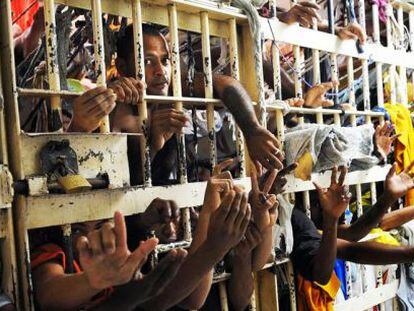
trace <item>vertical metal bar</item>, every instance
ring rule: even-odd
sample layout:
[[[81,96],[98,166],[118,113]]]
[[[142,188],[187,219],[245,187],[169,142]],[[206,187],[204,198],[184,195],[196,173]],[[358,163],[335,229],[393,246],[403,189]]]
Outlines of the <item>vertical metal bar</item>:
[[[238,48],[237,31],[237,25],[236,20],[237,19],[233,18],[229,20],[229,48],[230,64],[231,74],[234,79],[240,80],[239,69]],[[242,178],[246,177],[245,157],[244,144],[244,138],[240,129],[237,125],[236,127],[236,146],[237,154],[239,161],[240,177]],[[235,125],[237,123],[234,121]]]
[[[138,80],[145,82],[144,46],[143,42],[142,19],[141,0],[132,0],[132,14],[133,24],[134,46],[135,75]],[[148,114],[146,101],[144,100],[138,104],[138,111],[139,115],[138,120],[139,126],[143,134],[140,140],[140,144],[142,168],[144,185],[147,186],[151,186],[151,161],[148,141],[149,137],[148,128]],[[145,98],[146,93],[144,88],[143,94]]]
[[[229,310],[228,306],[228,302],[226,285],[225,281],[223,281],[218,283],[219,293],[220,299],[221,311],[227,311]]]
[[[178,31],[178,27],[177,10],[175,5],[169,5],[168,9],[169,15],[169,24],[171,39],[172,65],[172,71],[173,93],[174,96],[181,97],[182,95],[181,72],[180,65],[179,42]],[[179,175],[180,183],[187,183],[186,155],[185,148],[185,141],[184,134],[179,134],[181,135],[177,135],[178,146],[179,160]],[[183,107],[182,102],[176,102],[174,105],[175,109],[182,111]]]
[[[377,61],[375,65],[376,67],[376,78],[377,100],[379,108],[384,106],[383,80],[383,78],[382,63],[378,62]],[[373,32],[373,37],[374,41],[377,45],[381,45],[380,40],[380,29],[379,16],[378,5],[376,4],[372,4],[372,10]]]
[[[181,97],[182,95],[181,70],[179,48],[180,44],[178,34],[178,28],[177,9],[175,5],[168,5],[169,21],[169,27],[171,39],[172,76],[173,88],[173,96]],[[187,175],[187,167],[185,143],[185,138],[184,134],[177,135],[179,164],[179,180],[180,184],[184,184],[188,182]],[[184,233],[184,239],[189,242],[192,241],[190,211],[188,207],[182,210]],[[182,102],[176,102],[174,105],[175,110],[183,111],[183,106]]]
[[[287,270],[287,275],[289,284],[290,304],[290,310],[292,311],[296,311],[297,309],[296,302],[295,283],[295,277],[294,273],[293,264],[290,262],[288,262],[285,266]]]
[[[210,43],[210,39],[209,18],[207,12],[201,12],[200,16],[201,20],[202,42],[203,68],[204,72],[205,94],[205,98],[213,98],[213,92],[212,69],[211,64]],[[207,104],[207,122],[209,141],[210,162],[212,167],[217,163],[216,145],[216,141],[214,113],[214,104]]]
[[[68,224],[61,226],[63,237],[63,243],[66,260],[66,273],[73,273],[74,271],[73,262],[74,256],[73,258],[72,239],[72,235],[71,224]]]
[[[396,99],[395,80],[396,69],[395,65],[390,64],[389,67],[389,74],[390,94],[390,99],[389,99],[391,104],[395,104],[396,103]],[[387,47],[390,48],[394,49],[394,44],[392,38],[391,20],[389,15],[387,13],[386,26]],[[392,6],[388,2],[387,6],[389,6],[390,10],[388,11],[393,12]]]
[[[275,100],[282,100],[281,74],[280,57],[280,52],[277,46],[277,42],[273,42],[272,49],[272,60],[273,72],[274,84]],[[276,117],[276,135],[283,147],[284,141],[284,123],[283,112],[279,109],[275,111]]]
[[[93,37],[95,67],[94,69],[97,75],[97,86],[106,87],[106,69],[105,58],[104,41],[104,37],[102,21],[102,13],[101,0],[91,0],[92,15]],[[100,133],[106,133],[110,132],[109,116],[105,116],[102,120],[100,126]]]
[[[337,55],[332,53],[331,55],[330,53],[331,72],[332,81],[339,81],[338,74],[338,68],[337,59]],[[334,97],[333,99],[335,104],[337,104],[337,97],[338,91],[338,87],[337,85],[334,89],[333,94],[334,92]],[[340,124],[340,115],[338,114],[334,114],[334,123],[336,124]]]
[[[44,0],[44,7],[45,32],[46,42],[46,54],[48,73],[49,88],[53,91],[60,91],[60,82],[58,64],[57,38],[56,31],[55,8],[54,0]],[[49,121],[51,131],[63,132],[62,123],[61,106],[60,97],[55,95],[50,97],[51,113]]]
[[[410,48],[412,54],[414,51],[414,10],[410,10],[409,13],[409,25],[410,43]],[[412,82],[411,80],[412,86],[412,98],[409,99],[411,100],[409,101],[414,102],[414,74],[412,71],[411,76]],[[413,69],[412,67],[411,69]]]
[[[406,67],[404,66],[399,66],[399,97],[399,102],[405,105],[408,105],[407,88],[407,78]],[[397,10],[397,20],[400,28],[404,35],[404,14],[403,7],[399,6]],[[403,50],[405,50],[404,45],[404,37],[402,37],[401,40],[399,48]]]

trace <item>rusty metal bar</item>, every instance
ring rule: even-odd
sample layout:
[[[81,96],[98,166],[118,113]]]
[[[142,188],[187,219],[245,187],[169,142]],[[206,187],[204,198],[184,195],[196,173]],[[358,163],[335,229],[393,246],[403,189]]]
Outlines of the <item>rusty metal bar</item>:
[[[53,91],[60,91],[60,81],[58,65],[57,34],[56,33],[55,4],[54,0],[44,0],[44,11],[46,46],[46,54],[49,88]],[[52,112],[50,118],[50,130],[59,132],[63,131],[61,103],[59,96],[51,96],[50,103]]]
[[[142,17],[141,0],[132,0],[133,31],[134,41],[134,45],[135,75],[138,80],[145,82],[145,73],[143,35],[142,24]],[[138,104],[138,115],[137,121],[141,130],[144,135],[141,137],[140,142],[141,157],[144,186],[151,186],[151,161],[149,144],[148,117],[147,105],[145,99],[142,102]],[[145,97],[146,93],[144,88],[143,94]]]
[[[229,45],[230,67],[232,77],[236,80],[240,80],[239,69],[238,47],[237,30],[237,26],[236,19],[229,19]],[[246,177],[246,172],[244,142],[244,138],[240,128],[236,125],[236,149],[239,162],[240,177],[242,178]],[[234,122],[236,124],[235,119]]]
[[[169,5],[168,9],[169,11],[169,20],[170,26],[169,26],[171,38],[171,50],[172,72],[173,94],[174,96],[181,97],[182,92],[181,85],[181,76],[180,61],[179,46],[178,29],[177,10],[175,5]],[[184,135],[180,134],[177,138],[178,145],[179,161],[179,173],[180,183],[187,183],[187,178],[185,144]],[[182,111],[183,106],[181,101],[174,104],[175,109]]]
[[[93,37],[94,54],[95,66],[94,70],[97,75],[97,86],[106,87],[106,69],[105,58],[104,41],[104,37],[102,21],[102,11],[101,0],[91,0],[92,15]],[[100,126],[100,132],[105,133],[110,132],[109,117],[107,116],[102,119]]]
[[[210,48],[210,36],[209,21],[209,17],[207,12],[202,12],[200,15],[201,20],[202,40],[203,69],[204,71],[205,95],[206,98],[213,98],[213,91],[212,70]],[[207,108],[207,123],[209,143],[210,163],[212,167],[217,163],[216,140],[215,126],[214,113],[214,106],[208,103]]]

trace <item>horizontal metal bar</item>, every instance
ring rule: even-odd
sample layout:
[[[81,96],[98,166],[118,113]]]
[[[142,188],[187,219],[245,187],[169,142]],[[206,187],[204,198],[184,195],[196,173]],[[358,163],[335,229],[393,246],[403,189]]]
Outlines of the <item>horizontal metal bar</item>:
[[[384,112],[366,111],[358,111],[354,110],[356,111],[344,111],[344,114],[347,115],[365,116],[379,117],[383,117],[385,114]]]
[[[403,11],[406,12],[414,11],[414,6],[408,3],[409,2],[398,1],[400,0],[395,0],[390,3],[393,7],[393,8],[397,9],[401,7],[402,9],[403,7]]]
[[[120,210],[125,215],[131,215],[143,212],[156,197],[168,200],[174,200],[179,208],[183,208],[193,206],[199,206],[203,204],[204,194],[207,182],[198,182],[189,184],[153,187],[129,187],[114,189],[98,190],[75,194],[53,194],[41,196],[25,198],[26,208],[26,227],[30,229],[74,223],[109,218],[113,216],[114,211]],[[250,189],[250,178],[234,180],[235,184],[242,185],[248,192]]]
[[[229,34],[227,23],[229,18],[235,18],[239,22],[247,23],[247,17],[239,12],[240,10],[230,7],[220,7],[216,4],[212,3],[205,3],[201,4],[199,0],[191,3],[186,0],[162,0],[156,1],[150,0],[146,0],[142,3],[143,21],[154,23],[164,26],[169,26],[168,14],[166,5],[176,3],[178,10],[178,25],[180,29],[197,33],[201,33],[201,28],[199,14],[203,11],[211,12],[212,19],[210,25],[211,35],[219,37],[228,38]],[[114,15],[132,18],[132,5],[130,1],[124,1],[102,0],[102,12]],[[55,3],[67,5],[73,7],[91,10],[91,5],[90,1],[80,0],[56,0]]]
[[[341,55],[350,56],[361,59],[366,59],[385,64],[391,64],[399,66],[404,66],[408,68],[414,68],[414,53],[400,50],[396,50],[377,44],[366,43],[364,46],[364,53],[358,54],[354,40],[340,40],[337,36],[323,32],[298,26],[297,24],[289,25],[272,19],[270,23],[273,29],[273,33],[276,34],[276,40],[278,41],[313,49],[323,50],[330,53]],[[262,29],[265,39],[273,39],[272,33],[267,19],[261,18]],[[299,32],[301,35],[297,36]]]
[[[315,189],[312,181],[316,181],[323,187],[329,187],[330,182],[331,178],[331,170],[323,173],[313,173],[310,181],[304,181],[300,179],[296,178],[292,175],[287,175],[286,177],[288,182],[285,188],[287,193],[296,192],[300,192]],[[372,182],[376,182],[385,180],[385,177],[391,166],[392,165],[387,165],[383,166],[375,166],[367,170],[349,172],[345,180],[345,184],[352,185],[368,183]]]
[[[190,97],[159,96],[157,95],[145,95],[144,100],[148,102],[146,103],[153,104],[183,102],[184,104],[195,105],[203,105],[208,103],[212,103],[216,106],[223,106],[222,101],[219,99],[210,98]],[[64,97],[78,97],[84,94],[80,92],[62,91],[58,91],[39,89],[32,89],[18,88],[17,90],[19,95],[26,97],[32,96],[43,97],[48,97],[58,95]]]
[[[191,244],[191,242],[185,241],[179,241],[181,242],[176,242],[168,244],[159,244],[156,249],[157,249],[157,253],[163,253],[168,252],[173,249],[180,248],[188,248]]]
[[[374,288],[368,291],[357,297],[349,299],[342,303],[334,305],[334,311],[344,311],[365,310],[369,309],[379,304],[395,297],[398,289],[399,284],[399,280],[395,280],[388,284],[383,285],[377,288]]]
[[[325,115],[342,114],[343,112],[342,110],[334,109],[313,108],[289,107],[288,113],[293,113],[310,114],[314,114],[321,113]],[[278,106],[266,105],[268,106],[266,107],[267,111],[285,110],[283,109],[285,108]]]

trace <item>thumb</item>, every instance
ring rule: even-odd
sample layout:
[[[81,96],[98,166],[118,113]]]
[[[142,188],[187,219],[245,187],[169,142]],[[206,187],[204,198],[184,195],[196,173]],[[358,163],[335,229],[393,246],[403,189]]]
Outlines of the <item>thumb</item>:
[[[126,265],[131,265],[139,269],[141,268],[147,259],[148,255],[153,251],[158,244],[158,239],[156,238],[152,238],[145,241],[142,241],[137,249],[136,249],[131,253],[126,262]]]

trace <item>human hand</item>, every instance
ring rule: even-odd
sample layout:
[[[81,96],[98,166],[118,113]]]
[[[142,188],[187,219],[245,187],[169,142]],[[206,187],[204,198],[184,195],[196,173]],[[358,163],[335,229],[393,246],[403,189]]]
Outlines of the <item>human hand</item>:
[[[332,170],[331,181],[330,187],[326,189],[321,187],[315,182],[313,182],[319,197],[320,204],[322,208],[324,221],[329,219],[337,222],[348,206],[351,196],[348,185],[344,185],[345,178],[348,170],[343,165],[340,169],[340,174],[338,180],[337,179],[338,168],[335,165]]]
[[[385,184],[385,193],[389,196],[394,200],[396,200],[406,194],[409,190],[414,188],[414,182],[411,171],[414,166],[414,160],[408,167],[404,169],[401,173],[397,174],[396,171],[397,166],[396,163],[393,164],[386,177]]]
[[[278,19],[283,22],[289,24],[298,23],[302,26],[307,28],[313,25],[314,20],[323,21],[317,11],[321,8],[315,3],[306,1],[302,1],[295,4],[291,7],[289,11],[278,14]]]
[[[165,143],[175,134],[183,134],[183,129],[189,121],[186,115],[181,111],[171,108],[166,109],[162,109],[154,111],[151,116],[150,131],[150,140],[151,150],[155,153],[162,149]]]
[[[108,115],[115,107],[116,96],[112,90],[101,87],[97,87],[86,92],[74,100],[73,107],[73,115],[69,129],[71,132],[92,132],[99,127],[103,118]]]
[[[139,304],[156,296],[163,292],[167,285],[174,279],[178,272],[183,262],[187,255],[187,251],[183,249],[174,249],[169,252],[166,257],[163,258],[152,271],[145,275],[141,274],[139,278],[135,280],[136,284],[135,289],[137,284],[139,287],[136,291],[136,295],[139,295],[143,297],[142,301],[136,303]]]
[[[145,83],[143,81],[132,78],[122,77],[108,84],[108,88],[112,89],[117,96],[117,103],[130,104],[135,105],[142,102],[143,98],[143,94],[146,87]]]
[[[394,126],[389,123],[391,122],[387,121],[382,125],[378,125],[375,130],[374,138],[376,151],[383,157],[381,158],[385,160],[389,154],[390,154],[393,142],[401,135],[392,135],[392,134],[394,130]]]
[[[274,194],[269,194],[278,172],[276,170],[272,170],[267,177],[259,186],[258,179],[255,171],[252,171],[251,175],[251,179],[252,189],[249,196],[249,201],[251,205],[252,213],[254,222],[260,231],[262,232],[271,227],[275,224],[278,216],[278,212],[277,208],[279,204]]]
[[[212,177],[208,181],[204,198],[203,206],[201,212],[204,213],[204,212],[211,213],[215,211],[219,206],[223,197],[223,195],[234,188],[233,180],[230,172],[226,171]],[[215,167],[212,172],[216,171],[216,174],[220,170]]]
[[[297,163],[296,162],[284,168],[280,171],[278,172],[276,177],[268,192],[268,193],[276,195],[283,193],[285,190],[285,185],[287,184],[287,180],[286,175],[288,175],[292,173],[296,168],[297,167]],[[268,171],[258,179],[260,179],[260,184],[264,184],[269,175],[273,171]]]
[[[330,81],[332,82],[326,82],[316,85],[309,89],[304,98],[305,100],[304,106],[309,108],[330,107],[334,105],[334,102],[325,98],[325,95],[327,91],[337,86],[339,82],[335,81]]]
[[[262,126],[258,126],[257,128],[251,130],[249,134],[244,136],[245,138],[249,153],[249,155],[255,166],[258,173],[261,174],[263,165],[267,170],[276,169],[281,170],[283,167],[282,161],[284,160],[283,152],[281,150],[281,145],[277,138],[269,131]]]
[[[365,32],[359,24],[355,22],[353,22],[344,27],[337,27],[336,30],[337,35],[338,35],[341,40],[346,40],[350,39],[355,40],[359,40],[362,45],[366,42],[366,37],[367,37]]]
[[[160,243],[169,243],[173,242],[177,240],[181,216],[180,211],[176,204],[174,200],[164,200],[159,198],[155,198],[143,213],[137,215],[137,219],[136,226],[142,230],[153,231],[155,232],[155,236],[160,239]]]
[[[141,242],[138,248],[134,251],[130,252],[127,245],[127,237],[125,221],[123,215],[119,212],[115,212],[114,217],[114,227],[108,221],[98,230],[93,231],[86,236],[80,237],[77,246],[81,266],[91,287],[100,290],[110,287],[124,284],[131,281],[136,271],[140,269],[146,261],[148,256],[155,248],[159,241],[154,238]]]
[[[224,256],[230,249],[239,243],[245,233],[251,218],[251,210],[248,202],[246,193],[238,191],[231,190],[226,192],[222,201],[218,209],[213,212],[210,217],[206,241],[207,245],[219,253],[220,257]]]
[[[254,223],[250,223],[246,231],[245,235],[240,242],[236,246],[234,249],[235,253],[235,257],[236,256],[240,258],[249,258],[250,255],[254,248],[260,244],[262,240],[262,236],[259,230]]]
[[[287,104],[291,107],[302,107],[304,104],[304,99],[295,97],[296,98],[290,98],[286,100]]]

